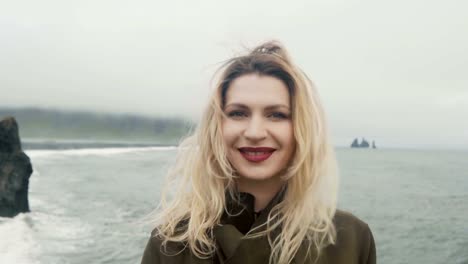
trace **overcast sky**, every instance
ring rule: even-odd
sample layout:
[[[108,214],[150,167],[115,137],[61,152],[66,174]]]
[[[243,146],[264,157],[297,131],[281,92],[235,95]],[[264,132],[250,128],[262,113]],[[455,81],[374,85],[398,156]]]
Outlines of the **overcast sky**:
[[[468,20],[466,16],[468,0],[399,0],[387,1],[365,0],[252,1],[157,1],[83,0],[77,1],[55,0],[18,0],[12,1],[0,0],[0,106],[33,106],[94,111],[139,113],[152,116],[183,116],[195,119],[200,117],[209,92],[211,75],[222,60],[264,40],[277,39],[283,42],[299,65],[305,70],[317,85],[327,112],[333,140],[336,145],[348,145],[355,136],[376,140],[378,146],[399,147],[446,147],[468,148]]]

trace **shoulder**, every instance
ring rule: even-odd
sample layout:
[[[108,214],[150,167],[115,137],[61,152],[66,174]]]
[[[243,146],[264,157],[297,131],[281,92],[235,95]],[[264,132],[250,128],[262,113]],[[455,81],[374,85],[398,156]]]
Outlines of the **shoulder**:
[[[369,240],[373,239],[371,230],[368,224],[353,214],[342,210],[337,210],[334,217],[334,222],[337,234],[337,245],[341,242],[349,242],[356,243],[360,244]]]
[[[156,227],[151,233],[148,241],[144,250],[141,262],[141,264],[159,263],[160,261],[160,250],[162,242],[162,240],[156,235],[157,231]]]
[[[151,233],[145,248],[144,251],[141,263],[143,264],[158,263],[167,263],[168,258],[173,261],[184,257],[187,250],[187,247],[182,243],[170,242],[164,243],[164,239],[160,236],[157,228],[154,228]]]
[[[376,253],[375,248],[375,244],[371,229],[368,224],[353,214],[345,211],[337,210],[334,217],[334,222],[337,236],[335,244],[326,248],[325,252],[329,259],[334,259],[333,263],[375,263]],[[346,260],[347,258],[348,262],[341,262]]]
[[[334,223],[338,233],[341,229],[342,233],[344,231],[350,231],[359,233],[368,230],[370,231],[368,224],[353,214],[349,212],[341,210],[337,210],[334,217]]]

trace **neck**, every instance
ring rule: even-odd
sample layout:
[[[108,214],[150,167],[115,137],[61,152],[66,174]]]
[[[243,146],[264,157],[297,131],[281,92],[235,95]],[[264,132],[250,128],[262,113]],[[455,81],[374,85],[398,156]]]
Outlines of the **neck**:
[[[258,181],[242,178],[237,179],[237,187],[240,192],[244,192],[252,194],[255,198],[255,202],[254,209],[256,213],[264,209],[276,194],[280,191],[282,187],[285,183],[279,177],[275,177],[271,179]]]

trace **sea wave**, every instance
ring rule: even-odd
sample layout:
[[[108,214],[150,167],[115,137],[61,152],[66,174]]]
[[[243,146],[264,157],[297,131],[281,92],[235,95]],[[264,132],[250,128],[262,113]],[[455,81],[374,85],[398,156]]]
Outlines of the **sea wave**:
[[[71,139],[41,139],[27,138],[22,140],[22,145],[23,149],[28,150],[55,150],[78,149],[101,148],[119,148],[154,147],[160,147],[169,146],[169,144],[162,144],[153,142],[137,141],[120,141],[98,140]]]
[[[97,148],[77,149],[55,150],[26,150],[25,153],[31,158],[38,158],[54,156],[88,156],[92,155],[97,156],[107,156],[114,155],[131,153],[136,152],[146,152],[163,151],[174,150],[178,148],[175,146],[161,146],[159,147],[137,147],[133,148],[129,147],[119,148]]]
[[[13,218],[4,218],[0,217],[0,237],[3,237],[0,240],[0,263],[31,264],[39,264],[36,257],[40,255],[41,248],[39,244],[36,240],[35,233],[33,229],[33,220],[30,214],[24,214],[22,213]]]

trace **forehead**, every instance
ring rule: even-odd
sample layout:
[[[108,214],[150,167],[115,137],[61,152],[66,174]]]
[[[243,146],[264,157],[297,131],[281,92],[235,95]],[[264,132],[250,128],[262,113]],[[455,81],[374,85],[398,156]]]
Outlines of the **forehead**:
[[[287,86],[280,79],[270,76],[263,76],[256,74],[247,74],[239,77],[233,80],[227,90],[226,97],[226,106],[230,104],[239,103],[250,105],[266,105],[264,106],[279,104],[290,106],[290,97]]]

